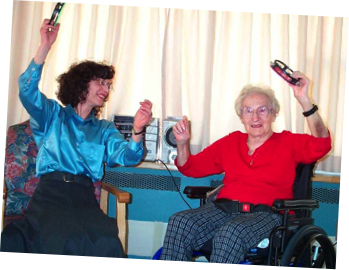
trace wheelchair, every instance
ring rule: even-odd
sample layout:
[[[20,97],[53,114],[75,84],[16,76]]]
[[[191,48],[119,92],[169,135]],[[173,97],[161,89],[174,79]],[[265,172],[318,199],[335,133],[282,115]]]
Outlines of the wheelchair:
[[[292,200],[275,200],[272,207],[274,211],[282,213],[283,217],[283,221],[281,225],[273,229],[269,237],[261,241],[257,247],[250,248],[241,264],[278,266],[320,268],[335,269],[336,265],[336,253],[332,242],[325,231],[321,228],[314,225],[314,220],[311,216],[311,212],[319,206],[318,202],[311,199],[312,177],[315,163],[310,164],[299,164],[296,168],[296,175],[293,190],[294,195]],[[200,206],[210,199],[206,195],[214,193],[218,190],[214,187],[188,186],[183,190],[189,199],[200,199]],[[193,252],[193,258],[200,256],[204,256],[209,262],[213,244],[212,238],[202,246],[200,250]],[[161,255],[162,247],[153,256],[154,260],[159,259]]]

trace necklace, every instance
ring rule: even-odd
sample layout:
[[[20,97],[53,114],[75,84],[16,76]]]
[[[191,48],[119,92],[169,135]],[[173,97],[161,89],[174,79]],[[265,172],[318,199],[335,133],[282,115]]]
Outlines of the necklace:
[[[248,165],[252,166],[254,161],[259,153],[259,152],[265,143],[273,134],[273,132],[259,147],[255,149],[253,153],[252,154],[252,155],[249,156],[251,157],[250,164]],[[248,138],[246,142],[247,144],[249,143],[249,139]],[[256,149],[257,149],[257,153],[256,150]],[[254,156],[253,158],[253,154],[254,155]],[[256,153],[255,155],[254,154],[255,153]]]
[[[260,149],[262,148],[263,144],[258,148],[257,147],[257,151],[255,155],[254,154],[254,153],[255,151],[253,153],[251,156],[250,165],[251,167],[253,164],[253,162],[256,158],[259,153]],[[255,156],[253,158],[253,154]]]

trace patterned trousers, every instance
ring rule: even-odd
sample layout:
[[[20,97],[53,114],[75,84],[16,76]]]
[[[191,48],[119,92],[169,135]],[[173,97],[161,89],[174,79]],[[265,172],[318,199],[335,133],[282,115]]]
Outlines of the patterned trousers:
[[[275,213],[262,212],[250,213],[228,214],[215,207],[213,203],[208,203],[198,208],[182,211],[177,213],[170,217],[164,241],[162,254],[160,260],[187,261],[192,261],[192,251],[200,249],[209,239],[213,238],[213,249],[210,260],[211,262],[236,264],[242,261],[249,248],[256,246],[263,239],[269,236],[273,228],[281,224],[282,220],[282,215]]]

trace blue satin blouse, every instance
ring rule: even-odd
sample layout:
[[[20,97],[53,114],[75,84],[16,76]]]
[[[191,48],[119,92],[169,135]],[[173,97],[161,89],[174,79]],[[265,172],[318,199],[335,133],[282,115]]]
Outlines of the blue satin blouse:
[[[116,128],[113,122],[97,119],[91,110],[90,116],[84,120],[79,116],[75,112],[71,105],[64,107],[54,100],[48,98],[39,90],[38,86],[41,76],[43,65],[38,65],[32,60],[25,72],[19,78],[19,96],[22,103],[30,116],[30,123],[34,139],[39,149],[36,164],[37,176],[43,175],[53,171],[62,171],[74,174],[81,174],[89,176],[93,181],[97,181],[101,179],[103,175],[103,162],[110,166],[115,166],[118,164],[124,166],[130,166],[135,165],[140,162],[144,154],[143,142],[126,141],[123,136]]]

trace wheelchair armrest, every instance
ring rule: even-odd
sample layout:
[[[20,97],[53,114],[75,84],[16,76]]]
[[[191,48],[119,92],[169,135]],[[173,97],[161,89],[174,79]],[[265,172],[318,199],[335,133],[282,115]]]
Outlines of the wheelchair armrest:
[[[214,187],[202,186],[186,186],[184,189],[183,193],[187,195],[188,198],[201,199],[207,198],[206,197],[207,192],[211,191],[215,189]]]
[[[310,199],[301,200],[295,199],[290,199],[288,200],[275,200],[273,204],[273,209],[278,211],[293,210],[313,210],[320,207],[317,201]]]

